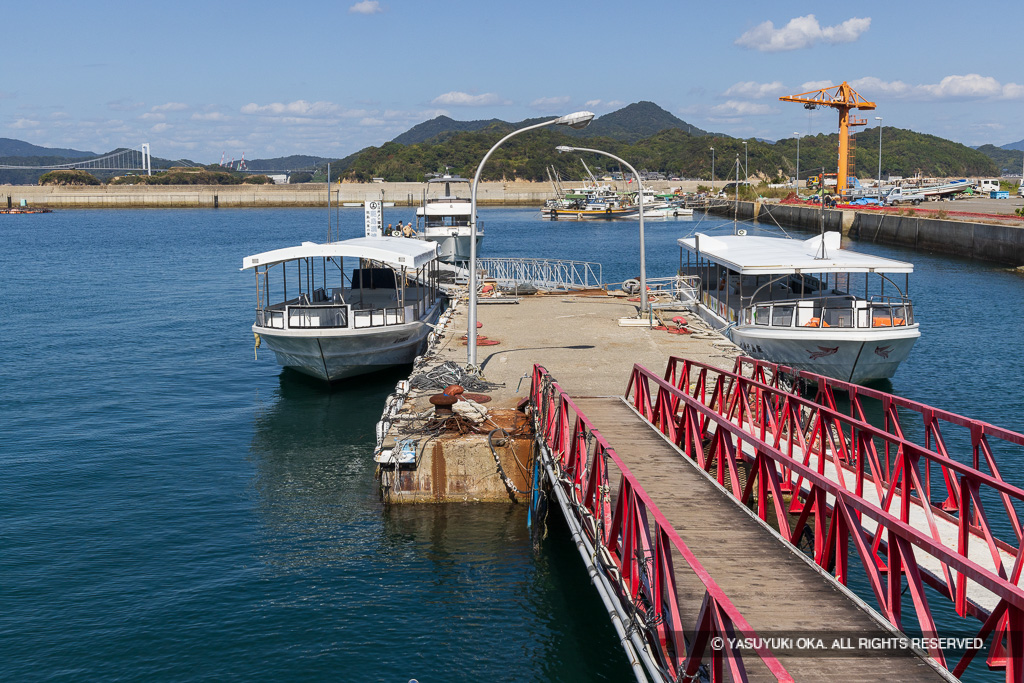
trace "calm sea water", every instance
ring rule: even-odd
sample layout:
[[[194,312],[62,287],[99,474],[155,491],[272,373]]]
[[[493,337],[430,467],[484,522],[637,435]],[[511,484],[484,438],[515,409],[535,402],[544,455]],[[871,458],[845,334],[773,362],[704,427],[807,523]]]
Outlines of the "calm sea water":
[[[244,254],[325,238],[324,210],[62,211],[47,215],[7,216],[0,223],[0,343],[0,680],[267,680],[464,681],[486,680],[565,681],[624,680],[630,676],[611,627],[563,530],[557,524],[537,554],[531,549],[523,507],[466,505],[382,508],[369,458],[382,402],[404,371],[372,376],[330,389],[278,368],[269,352],[254,361],[251,331],[254,278],[238,271]],[[895,392],[1024,431],[1015,350],[1024,326],[1006,307],[1021,304],[1024,280],[991,265],[860,244],[856,248],[916,262],[912,291],[924,337],[891,384]],[[532,209],[483,210],[486,255],[563,257],[603,262],[605,281],[619,281],[637,274],[636,223],[544,222]],[[679,259],[675,241],[699,223],[673,220],[647,222],[648,275],[672,275]],[[360,211],[338,213],[344,238],[362,233]],[[412,208],[388,212],[385,222],[412,219]]]

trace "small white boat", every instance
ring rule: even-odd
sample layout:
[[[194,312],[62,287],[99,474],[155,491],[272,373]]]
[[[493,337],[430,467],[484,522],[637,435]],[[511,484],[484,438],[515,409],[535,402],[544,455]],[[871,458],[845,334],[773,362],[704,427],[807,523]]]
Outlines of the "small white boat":
[[[422,204],[416,211],[416,238],[438,243],[438,257],[442,262],[452,264],[463,264],[469,261],[471,249],[471,200],[469,196],[459,197],[452,193],[451,184],[461,184],[472,185],[469,179],[446,175],[428,180]],[[444,194],[439,196],[430,196],[433,188],[444,185]],[[476,234],[478,251],[484,232],[478,228]]]
[[[323,244],[311,242],[245,257],[242,269],[255,271],[257,300],[256,321],[252,327],[258,348],[263,343],[274,352],[279,364],[320,379],[332,381],[411,362],[422,352],[432,324],[438,319],[444,296],[437,286],[438,266],[435,243],[394,237],[365,237]]]
[[[747,235],[741,229],[735,235],[711,236],[699,233],[692,238],[680,239],[680,275],[699,276],[697,308],[702,318],[719,328],[751,356],[855,383],[892,377],[900,363],[906,359],[920,334],[906,289],[913,264],[840,249],[841,234],[829,231],[807,240]],[[904,275],[902,288],[890,277],[894,275]]]

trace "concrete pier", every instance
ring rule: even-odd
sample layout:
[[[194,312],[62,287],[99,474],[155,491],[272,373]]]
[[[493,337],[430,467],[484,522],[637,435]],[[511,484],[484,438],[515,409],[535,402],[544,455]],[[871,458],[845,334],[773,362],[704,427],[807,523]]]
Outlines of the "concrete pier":
[[[479,334],[499,344],[477,347],[483,379],[497,386],[487,393],[492,400],[485,404],[495,422],[483,424],[478,433],[432,433],[424,415],[434,415],[428,399],[440,390],[412,389],[382,445],[388,450],[404,439],[416,442],[417,465],[379,468],[383,500],[392,503],[478,501],[504,502],[522,497],[529,488],[532,469],[533,436],[517,406],[527,395],[533,363],[543,364],[579,396],[616,396],[624,393],[633,363],[639,362],[651,368],[662,368],[670,355],[682,355],[730,369],[740,350],[719,334],[711,332],[698,317],[682,310],[662,309],[657,314],[667,322],[679,316],[685,317],[692,334],[674,334],[644,326],[620,324],[620,319],[636,317],[639,304],[601,292],[589,294],[555,294],[521,297],[518,303],[489,303],[483,297],[478,310]],[[467,327],[466,305],[457,300],[454,316],[426,358],[414,369],[413,377],[430,372],[447,361],[466,366],[468,352],[463,340]],[[487,435],[500,426],[512,437],[497,433],[491,440],[500,442],[492,454]],[[511,485],[499,474],[495,456]]]

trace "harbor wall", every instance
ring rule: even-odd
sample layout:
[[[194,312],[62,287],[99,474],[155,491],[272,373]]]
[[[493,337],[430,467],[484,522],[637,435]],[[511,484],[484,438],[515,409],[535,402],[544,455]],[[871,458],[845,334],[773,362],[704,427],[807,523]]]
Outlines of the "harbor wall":
[[[18,206],[23,198],[30,207],[53,208],[248,208],[275,207],[326,207],[328,196],[326,183],[304,183],[292,185],[230,185],[224,186],[186,185],[20,186],[0,186],[0,206]],[[396,206],[420,206],[425,183],[331,183],[331,203],[360,203],[372,200],[394,202]],[[539,206],[555,196],[550,183],[518,182],[482,182],[478,187],[478,204],[482,206]],[[645,184],[657,190],[666,190],[672,187],[687,186],[685,182],[659,181]],[[459,192],[469,193],[464,185]]]
[[[951,254],[1016,266],[1024,265],[1024,227],[873,212],[825,209],[824,214],[825,230],[836,231],[855,239],[928,251]],[[819,231],[822,211],[814,207],[746,202],[740,202],[736,208],[739,219],[749,220],[755,217],[760,223],[773,224],[813,231]],[[734,210],[732,205],[710,208],[709,213],[731,218]]]
[[[894,215],[859,212],[849,235],[855,239],[962,256],[1016,266],[1024,265],[1024,227]]]

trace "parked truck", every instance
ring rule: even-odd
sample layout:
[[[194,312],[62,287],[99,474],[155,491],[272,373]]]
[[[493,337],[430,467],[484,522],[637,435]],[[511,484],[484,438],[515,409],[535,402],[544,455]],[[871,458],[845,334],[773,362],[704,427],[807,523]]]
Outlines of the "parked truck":
[[[927,200],[927,196],[923,193],[906,191],[901,187],[893,187],[883,198],[883,203],[888,206],[897,206],[901,204],[910,204],[917,205]]]

